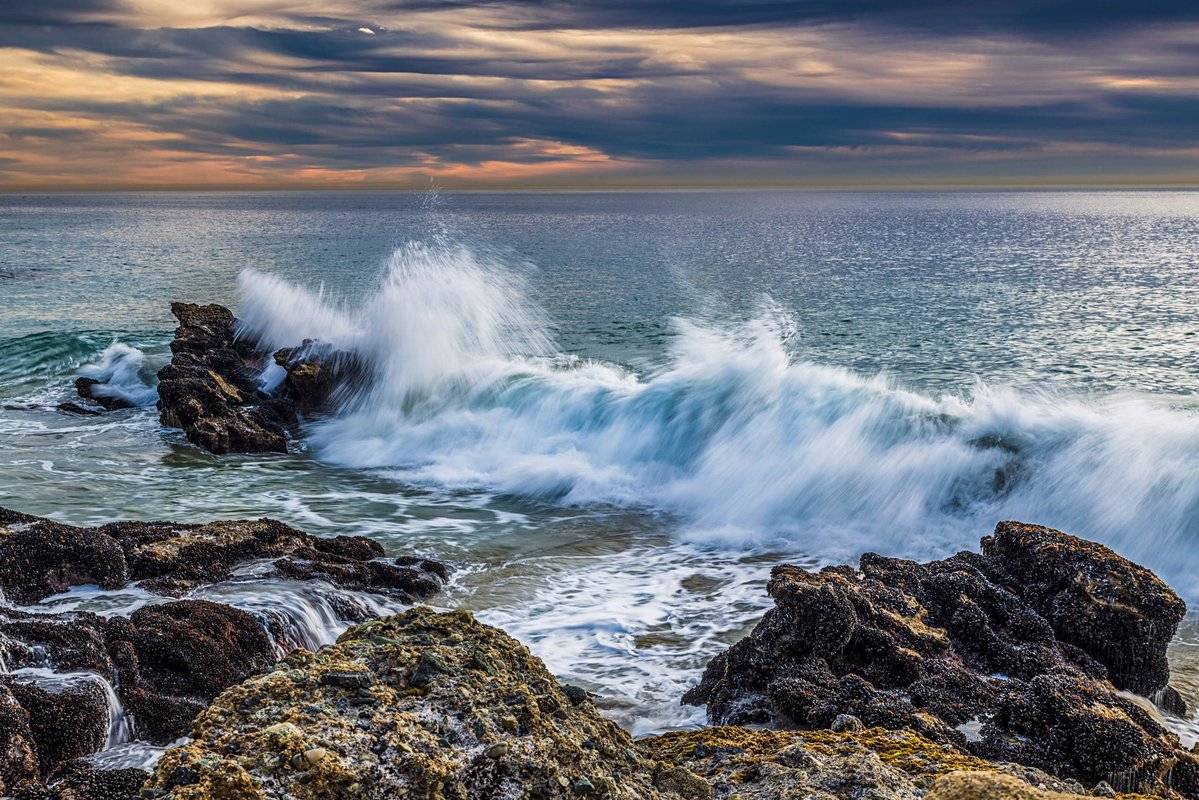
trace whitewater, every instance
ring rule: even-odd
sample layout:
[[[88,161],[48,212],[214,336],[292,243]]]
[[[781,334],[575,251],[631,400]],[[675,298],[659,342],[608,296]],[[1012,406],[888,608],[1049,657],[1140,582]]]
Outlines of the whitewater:
[[[837,562],[870,550],[922,559],[970,547],[999,519],[1029,520],[1085,534],[1155,569],[1183,591],[1194,596],[1199,565],[1193,545],[1199,535],[1199,417],[1161,398],[1125,393],[1090,396],[1024,391],[978,382],[968,394],[935,397],[907,389],[885,375],[863,375],[796,357],[795,344],[803,335],[794,318],[764,299],[760,315],[736,324],[674,318],[671,342],[661,362],[641,370],[575,357],[555,349],[549,317],[529,299],[519,274],[462,246],[411,243],[395,251],[379,284],[366,301],[352,304],[251,269],[240,276],[242,332],[272,349],[310,338],[327,342],[368,366],[370,382],[341,398],[339,412],[310,426],[307,437],[314,457],[337,466],[385,471],[404,482],[489,491],[561,505],[648,508],[678,517],[684,539],[709,547],[771,547]]]

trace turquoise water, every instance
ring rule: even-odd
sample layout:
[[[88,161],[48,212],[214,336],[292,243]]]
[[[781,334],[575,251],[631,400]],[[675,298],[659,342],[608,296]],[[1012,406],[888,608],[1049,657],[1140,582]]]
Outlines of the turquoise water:
[[[1199,428],[1195,347],[1199,318],[1199,194],[1158,192],[1046,193],[371,194],[345,193],[0,196],[0,504],[79,523],[132,517],[190,519],[271,515],[318,533],[364,532],[391,548],[450,559],[460,571],[443,604],[469,606],[528,642],[561,676],[600,692],[613,715],[640,733],[698,721],[676,701],[699,667],[761,613],[768,565],[784,558],[812,563],[851,558],[865,549],[923,558],[973,546],[1002,517],[1041,522],[1104,541],[1161,572],[1191,598],[1199,587]],[[288,456],[213,457],[160,428],[152,406],[86,419],[56,412],[79,369],[97,369],[152,404],[154,371],[167,359],[171,300],[219,302],[238,308],[249,333],[276,347],[310,335],[333,340],[373,362],[381,379],[330,417],[310,421],[305,440]]]

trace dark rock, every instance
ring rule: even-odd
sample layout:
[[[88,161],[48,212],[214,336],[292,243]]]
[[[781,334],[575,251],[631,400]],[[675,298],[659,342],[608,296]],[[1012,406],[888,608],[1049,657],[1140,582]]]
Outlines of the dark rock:
[[[1157,577],[1104,548],[1048,529],[1005,523],[984,544],[985,554],[963,553],[926,565],[867,553],[857,569],[836,566],[813,573],[789,564],[774,568],[768,589],[775,602],[750,635],[710,662],[700,684],[685,695],[685,703],[706,704],[713,721],[723,723],[769,722],[800,729],[827,728],[842,714],[852,714],[868,726],[915,730],[931,739],[989,758],[1017,762],[1092,784],[1104,779],[1136,791],[1172,790],[1199,797],[1199,763],[1147,711],[1118,693],[1108,676],[1119,673],[1121,683],[1148,694],[1163,691],[1168,674],[1158,668],[1185,606]],[[971,742],[958,728],[969,724],[979,731]],[[1077,628],[1068,631],[1070,615],[1077,615]],[[1134,676],[1131,664],[1146,668]]]
[[[93,378],[85,377],[78,377],[75,381],[75,388],[79,396],[93,401],[109,411],[134,407],[133,404],[123,398],[108,393],[102,390],[98,391],[95,388],[107,385],[102,382]]]
[[[78,528],[0,508],[0,588],[13,602],[30,603],[80,584],[95,584],[114,590],[137,580],[148,590],[178,596],[199,586],[225,580],[240,563],[274,558],[279,574],[298,579],[322,579],[342,587],[400,595],[410,598],[427,597],[439,591],[450,573],[447,566],[431,560],[409,557],[386,561],[380,544],[361,536],[316,537],[273,519],[219,521],[203,524],[127,521],[111,523],[92,528]]]
[[[269,666],[274,660],[274,649],[269,637],[253,616],[238,609],[202,600],[184,600],[139,608],[129,619],[115,618],[109,621],[108,638],[120,678],[119,691],[125,705],[137,720],[140,737],[155,743],[167,743],[186,733],[194,716],[222,690]]]
[[[327,343],[306,339],[297,347],[278,350],[273,356],[275,363],[284,368],[287,374],[279,390],[280,395],[301,412],[318,412],[330,410],[334,404],[335,392],[343,387],[351,388],[360,383],[366,372],[360,361],[350,353],[335,350]]]
[[[982,551],[997,568],[995,574],[1013,591],[1017,593],[1051,625],[1057,638],[1082,649],[1107,668],[1109,678],[1118,687],[1147,696],[1165,687],[1170,677],[1165,649],[1186,612],[1186,605],[1168,585],[1148,570],[1121,557],[1105,546],[1042,527],[1015,522],[1000,522],[993,536],[983,539]]]
[[[56,409],[61,412],[83,416],[100,416],[101,412],[81,406],[74,402],[69,401],[57,404]]]
[[[237,321],[229,310],[221,306],[172,303],[172,312],[180,323],[171,346],[173,360],[159,372],[159,410],[163,425],[182,428],[189,441],[215,453],[246,452],[287,452],[287,428],[296,421],[294,409],[287,403],[267,397],[258,387],[258,376],[266,362],[264,354],[256,352],[253,344],[237,338]]]
[[[31,521],[0,521],[0,588],[11,601],[21,604],[31,603],[81,584],[96,584],[108,589],[120,588],[128,582],[129,577],[122,550],[115,540],[95,531],[30,517]]]
[[[18,787],[39,784],[41,780],[41,770],[36,747],[30,727],[29,713],[19,702],[7,686],[0,684],[0,796],[13,795]]]
[[[444,579],[433,569],[422,569],[398,566],[394,562],[374,561],[340,563],[328,561],[312,561],[290,557],[275,561],[275,569],[283,576],[301,580],[324,579],[340,587],[395,594],[409,601],[434,595],[443,587]]]
[[[83,759],[67,763],[52,776],[50,786],[37,796],[35,800],[140,800],[142,788],[150,773],[136,768],[110,769],[101,769]],[[17,800],[27,800],[22,797]]]
[[[43,666],[49,662],[63,672],[93,672],[111,681],[115,678],[104,635],[105,619],[89,613],[46,614],[25,612],[9,608],[0,608],[0,636],[5,642],[5,657],[11,669]]]
[[[36,748],[39,767],[44,778],[64,762],[91,754],[103,748],[107,739],[109,726],[109,710],[105,693],[97,681],[84,678],[69,681],[52,689],[43,688],[39,684],[0,677],[13,697],[28,713],[28,730]]]

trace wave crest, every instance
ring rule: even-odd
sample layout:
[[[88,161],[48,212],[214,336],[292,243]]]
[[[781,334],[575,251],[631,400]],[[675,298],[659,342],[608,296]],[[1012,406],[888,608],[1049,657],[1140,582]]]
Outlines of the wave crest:
[[[695,541],[746,544],[780,543],[826,558],[848,558],[866,549],[923,557],[971,545],[1001,517],[1049,524],[1104,541],[1177,581],[1194,581],[1199,523],[1199,419],[1149,396],[1121,395],[1093,399],[978,385],[962,396],[933,397],[905,389],[884,376],[866,376],[798,359],[787,346],[795,324],[777,309],[734,327],[676,319],[673,343],[661,368],[640,375],[613,364],[582,361],[554,352],[544,314],[525,298],[519,278],[465,249],[410,245],[395,253],[385,281],[357,314],[312,295],[313,304],[252,301],[241,308],[253,331],[277,331],[293,324],[307,336],[330,339],[357,354],[374,371],[372,383],[311,432],[312,451],[323,460],[351,467],[386,467],[408,481],[491,490],[567,504],[605,503],[653,508],[677,514]],[[251,290],[287,298],[296,288],[250,273]]]

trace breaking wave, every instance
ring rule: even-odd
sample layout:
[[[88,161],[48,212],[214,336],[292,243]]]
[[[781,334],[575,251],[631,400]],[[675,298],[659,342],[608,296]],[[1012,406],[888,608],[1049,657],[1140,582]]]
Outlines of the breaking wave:
[[[489,490],[562,504],[612,504],[650,508],[678,515],[691,539],[704,543],[788,546],[833,560],[868,549],[922,557],[972,545],[1001,518],[1045,523],[1105,541],[1127,555],[1152,566],[1192,595],[1199,537],[1199,417],[1148,395],[1070,396],[978,384],[960,396],[933,397],[906,389],[885,376],[865,376],[798,358],[790,344],[795,323],[775,308],[734,326],[676,319],[674,340],[659,367],[642,373],[613,364],[575,359],[555,351],[544,314],[528,300],[518,275],[462,247],[410,245],[398,251],[375,294],[353,307],[253,271],[242,275],[244,325],[273,347],[307,337],[328,339],[366,363],[373,378],[333,416],[314,425],[309,439],[316,457],[354,468],[385,468],[412,482]]]

